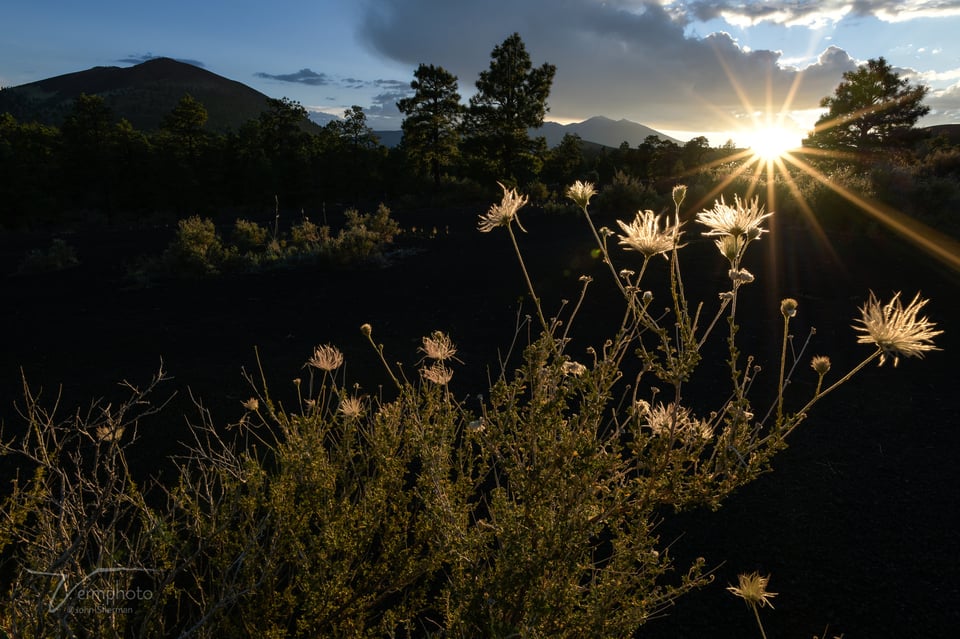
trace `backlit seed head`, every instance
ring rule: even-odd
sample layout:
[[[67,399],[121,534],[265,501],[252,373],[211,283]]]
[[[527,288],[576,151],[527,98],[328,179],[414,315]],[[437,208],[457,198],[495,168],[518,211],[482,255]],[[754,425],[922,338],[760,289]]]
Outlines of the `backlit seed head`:
[[[430,336],[422,338],[422,346],[418,349],[424,353],[426,357],[438,361],[445,361],[454,358],[457,351],[456,347],[452,342],[449,336],[438,330],[432,332]]]
[[[769,600],[779,593],[768,592],[766,588],[769,581],[769,576],[765,577],[760,576],[758,572],[754,572],[749,574],[738,574],[739,586],[737,587],[730,586],[726,589],[731,592],[736,596],[741,597],[749,605],[753,607],[761,607],[765,606],[773,607]]]
[[[338,410],[341,414],[348,418],[354,419],[360,417],[363,413],[363,404],[360,398],[356,397],[346,397],[341,400]]]
[[[438,385],[446,385],[452,378],[453,370],[438,361],[421,369],[421,376],[428,381]]]
[[[871,291],[868,301],[861,309],[861,326],[854,326],[855,330],[862,332],[858,339],[858,343],[876,344],[881,350],[880,365],[884,363],[888,357],[893,357],[894,367],[898,364],[900,356],[911,357],[922,357],[925,352],[938,349],[933,344],[932,339],[944,331],[934,329],[936,325],[925,317],[918,317],[918,312],[930,301],[919,297],[918,293],[905,309],[898,293],[887,304],[881,304]]]
[[[831,365],[831,361],[829,357],[825,356],[814,356],[811,361],[811,368],[820,375],[822,376],[829,372]]]
[[[247,410],[252,412],[256,412],[259,408],[259,402],[257,398],[252,397],[242,403],[243,407]]]
[[[307,361],[307,365],[327,372],[335,370],[343,364],[344,359],[342,353],[335,346],[329,345],[323,345],[315,347],[313,356]]]
[[[591,198],[597,193],[592,183],[577,181],[567,189],[566,193],[567,197],[580,207],[586,209]]]
[[[372,326],[368,323],[363,323],[360,328],[362,335],[369,337],[372,333]]]

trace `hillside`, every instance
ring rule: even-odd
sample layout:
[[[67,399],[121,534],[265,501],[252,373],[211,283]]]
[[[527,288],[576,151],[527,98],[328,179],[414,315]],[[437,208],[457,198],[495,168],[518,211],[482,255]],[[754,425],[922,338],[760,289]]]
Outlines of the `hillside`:
[[[595,116],[584,121],[565,125],[554,122],[545,122],[542,127],[532,130],[531,134],[545,137],[549,147],[557,146],[565,134],[577,134],[584,140],[608,147],[617,148],[625,141],[632,147],[638,146],[649,136],[654,136],[679,144],[683,142],[659,132],[649,127],[626,119],[614,120],[601,116]]]
[[[74,101],[82,93],[101,96],[116,115],[130,121],[136,129],[153,130],[185,94],[189,93],[206,107],[208,114],[208,130],[221,131],[238,128],[245,122],[258,116],[266,107],[267,96],[239,82],[233,81],[195,66],[167,58],[158,58],[130,67],[97,67],[0,90],[0,112],[9,112],[20,121],[37,121],[58,126]]]

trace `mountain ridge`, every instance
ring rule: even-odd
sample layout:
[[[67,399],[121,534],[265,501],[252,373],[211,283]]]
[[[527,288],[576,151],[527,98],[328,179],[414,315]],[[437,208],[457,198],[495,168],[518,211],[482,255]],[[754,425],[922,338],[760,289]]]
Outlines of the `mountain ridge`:
[[[255,118],[267,108],[268,96],[238,81],[229,79],[192,64],[160,56],[129,67],[98,66],[0,90],[0,112],[8,111],[20,121],[33,121],[59,126],[80,94],[99,95],[117,116],[127,119],[137,129],[154,130],[185,94],[189,93],[207,109],[209,130],[219,132],[238,129],[247,121]],[[585,143],[616,148],[624,141],[634,148],[650,135],[678,143],[679,141],[644,125],[624,119],[616,120],[602,116],[595,116],[581,122],[566,124],[550,122],[530,131],[531,135],[545,137],[550,148],[558,145],[566,133],[578,134]],[[402,133],[396,130],[374,131],[385,146],[394,147],[400,143]]]

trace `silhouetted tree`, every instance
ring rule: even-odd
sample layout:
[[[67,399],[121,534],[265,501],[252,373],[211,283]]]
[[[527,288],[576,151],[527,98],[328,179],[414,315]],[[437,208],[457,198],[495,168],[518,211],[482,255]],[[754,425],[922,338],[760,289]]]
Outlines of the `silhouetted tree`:
[[[402,124],[403,136],[402,146],[410,162],[416,165],[418,172],[429,172],[436,186],[440,185],[443,168],[451,163],[456,156],[460,139],[459,126],[463,110],[458,92],[457,77],[441,67],[421,64],[414,73],[415,78],[410,85],[415,92],[414,96],[397,101],[397,108],[406,116]]]
[[[566,133],[558,145],[549,151],[543,165],[542,172],[542,177],[547,184],[561,192],[574,181],[581,178],[583,172],[584,158],[582,146],[583,142],[580,136],[576,134]]]
[[[546,146],[544,138],[530,139],[528,130],[542,125],[548,108],[547,101],[556,69],[554,65],[546,63],[533,69],[530,57],[519,34],[515,33],[492,50],[490,68],[481,73],[476,83],[477,93],[471,98],[465,122],[466,135],[473,158],[481,160],[488,172],[499,178],[521,182],[531,179],[538,173]]]
[[[829,109],[816,123],[814,132],[804,141],[804,145],[828,149],[867,150],[872,148],[905,146],[912,141],[911,131],[918,119],[929,112],[929,108],[921,103],[928,90],[924,85],[912,85],[893,71],[884,58],[871,59],[855,71],[844,72],[841,84],[836,88],[833,96],[824,97],[819,106]]]

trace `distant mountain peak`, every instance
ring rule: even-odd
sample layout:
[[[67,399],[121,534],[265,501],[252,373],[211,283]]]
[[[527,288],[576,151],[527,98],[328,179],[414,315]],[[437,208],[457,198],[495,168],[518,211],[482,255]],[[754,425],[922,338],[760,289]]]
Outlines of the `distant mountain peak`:
[[[585,141],[594,143],[613,148],[619,147],[623,142],[627,142],[631,147],[635,147],[642,143],[650,135],[682,145],[681,141],[641,124],[622,118],[616,121],[603,115],[597,115],[580,122],[563,125],[555,122],[545,122],[543,126],[536,129],[531,129],[531,135],[544,137],[547,141],[548,146],[553,147],[560,143],[565,134],[577,134]]]

